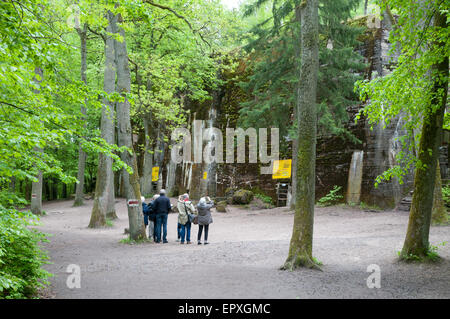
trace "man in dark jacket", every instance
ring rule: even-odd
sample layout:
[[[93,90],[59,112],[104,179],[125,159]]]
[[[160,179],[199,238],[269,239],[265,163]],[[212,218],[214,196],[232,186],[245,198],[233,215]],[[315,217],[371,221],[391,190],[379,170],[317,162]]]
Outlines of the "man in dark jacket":
[[[154,201],[153,208],[156,214],[156,228],[155,232],[156,238],[156,243],[161,243],[161,226],[163,229],[163,243],[167,243],[167,224],[168,214],[171,209],[171,204],[169,198],[165,196],[166,194],[165,190],[161,188],[160,192],[160,196]]]

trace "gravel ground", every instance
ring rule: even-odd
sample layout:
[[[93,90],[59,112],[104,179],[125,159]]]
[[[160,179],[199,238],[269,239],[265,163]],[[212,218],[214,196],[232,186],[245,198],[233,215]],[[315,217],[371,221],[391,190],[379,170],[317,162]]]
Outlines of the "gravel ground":
[[[245,210],[238,207],[231,207],[228,213],[213,212],[214,223],[210,226],[210,245],[196,245],[197,225],[192,227],[192,245],[181,245],[176,242],[176,226],[177,214],[170,214],[168,222],[168,244],[147,243],[135,245],[119,243],[125,237],[123,231],[128,225],[125,199],[118,199],[116,206],[118,218],[113,226],[105,229],[87,229],[93,201],[86,201],[84,207],[72,208],[72,201],[45,202],[44,209],[48,214],[42,218],[41,230],[50,234],[50,242],[42,245],[49,253],[52,264],[45,266],[53,275],[50,288],[42,293],[47,298],[450,298],[450,244],[439,248],[439,254],[444,258],[439,263],[427,264],[406,264],[397,262],[397,253],[402,247],[408,220],[408,213],[396,211],[372,212],[346,207],[316,208],[313,251],[315,257],[323,263],[322,271],[310,270],[282,271],[278,269],[287,257],[294,213],[284,208],[261,210]],[[66,284],[69,275],[66,271],[69,264],[79,265],[81,270],[81,288],[69,289]],[[381,288],[368,289],[366,282],[368,276],[367,267],[372,264],[378,265],[381,270]],[[450,240],[450,226],[440,226],[431,228],[430,241],[434,245]]]

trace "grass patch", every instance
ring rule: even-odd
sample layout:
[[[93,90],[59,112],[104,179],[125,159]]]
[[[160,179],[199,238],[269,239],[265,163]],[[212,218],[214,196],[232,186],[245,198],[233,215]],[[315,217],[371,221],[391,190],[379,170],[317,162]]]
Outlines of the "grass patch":
[[[406,255],[408,256],[403,256],[401,255],[401,251],[398,251],[397,254],[401,260],[408,262],[436,262],[440,260],[441,258],[438,253],[439,246],[444,246],[448,243],[444,241],[444,242],[440,243],[435,246],[436,245],[430,245],[428,251],[424,257],[419,256],[412,254]]]
[[[324,264],[316,258],[314,257],[312,257],[312,259],[316,265],[317,263],[318,266],[322,266]]]
[[[259,199],[264,203],[268,204],[273,205],[273,201],[271,197],[263,194],[257,193],[253,195],[255,196],[254,197]]]
[[[359,207],[363,210],[369,210],[382,211],[383,209],[376,205],[372,205],[362,202],[359,205]]]

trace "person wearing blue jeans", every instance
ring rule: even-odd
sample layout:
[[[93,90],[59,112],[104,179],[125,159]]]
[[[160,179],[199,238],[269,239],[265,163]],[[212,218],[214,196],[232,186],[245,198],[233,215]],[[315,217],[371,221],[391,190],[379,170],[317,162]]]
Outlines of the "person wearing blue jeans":
[[[156,215],[156,228],[155,232],[156,238],[156,243],[160,243],[161,241],[161,236],[162,234],[163,243],[167,243],[167,226],[168,214],[162,213]]]
[[[163,243],[167,243],[167,224],[168,214],[171,210],[171,204],[169,198],[165,196],[166,193],[164,189],[160,189],[160,196],[154,201],[153,208],[156,214],[156,229],[155,233],[156,237],[156,243],[161,243],[161,227],[163,228],[162,231]]]
[[[181,243],[182,245],[185,241],[186,238],[186,241],[189,245],[191,242],[190,238],[191,232],[191,224],[192,223],[188,222],[184,225],[182,225],[180,232],[181,239]]]
[[[181,232],[182,226],[178,221],[177,226],[177,242],[179,242],[181,238]]]
[[[195,213],[195,207],[189,199],[189,195],[187,193],[182,195],[178,199],[177,206],[179,214],[178,217],[178,224],[179,228],[177,230],[180,232],[178,233],[181,244],[185,244],[185,239],[187,244],[191,244],[190,238],[191,226],[191,222],[189,216]]]

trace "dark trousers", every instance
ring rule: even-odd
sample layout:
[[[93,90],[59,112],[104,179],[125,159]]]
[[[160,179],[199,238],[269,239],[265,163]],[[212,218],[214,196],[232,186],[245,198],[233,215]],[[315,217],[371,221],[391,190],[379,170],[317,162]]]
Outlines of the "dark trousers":
[[[161,229],[162,227],[163,237],[163,241],[167,241],[167,224],[168,214],[157,214],[156,217],[156,223],[155,230],[156,242],[160,242],[161,240]]]
[[[203,228],[205,229],[204,236],[204,241],[207,242],[208,237],[209,225],[199,225],[198,236],[198,241],[202,240],[201,239]]]
[[[188,222],[184,225],[180,224],[181,228],[180,229],[180,233],[181,243],[184,243],[185,239],[186,239],[187,242],[190,242],[191,224],[192,223]]]
[[[183,225],[179,223],[177,223],[177,238],[180,239],[181,237],[181,230]]]

